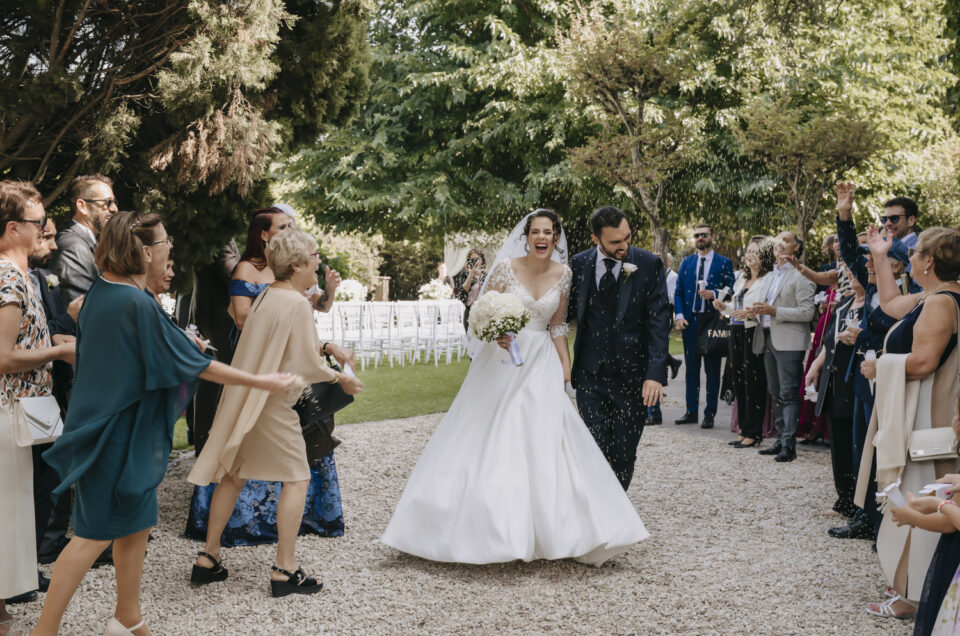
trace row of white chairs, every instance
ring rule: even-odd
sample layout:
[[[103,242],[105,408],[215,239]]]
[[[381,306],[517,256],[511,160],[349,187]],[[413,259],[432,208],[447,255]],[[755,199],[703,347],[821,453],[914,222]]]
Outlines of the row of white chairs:
[[[449,364],[455,355],[458,362],[466,351],[466,333],[463,325],[464,305],[457,300],[440,301],[352,302],[335,302],[330,312],[325,313],[315,312],[315,322],[320,338],[352,349],[362,370],[371,362],[376,369],[382,361],[388,361],[392,368],[396,361],[401,365],[420,361],[429,362],[431,358],[437,366],[442,357]]]

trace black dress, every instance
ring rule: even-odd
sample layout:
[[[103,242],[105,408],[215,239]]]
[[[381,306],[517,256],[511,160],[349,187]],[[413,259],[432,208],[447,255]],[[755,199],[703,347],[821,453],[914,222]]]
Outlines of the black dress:
[[[941,605],[960,563],[960,533],[955,532],[941,536],[926,576],[916,618],[914,634],[926,636],[932,632]],[[922,303],[918,305],[891,330],[886,342],[886,353],[910,353],[912,349],[914,326],[922,310]],[[938,368],[945,362],[956,345],[957,335],[953,334],[939,362]],[[960,294],[953,292],[940,292],[949,295],[960,305]]]

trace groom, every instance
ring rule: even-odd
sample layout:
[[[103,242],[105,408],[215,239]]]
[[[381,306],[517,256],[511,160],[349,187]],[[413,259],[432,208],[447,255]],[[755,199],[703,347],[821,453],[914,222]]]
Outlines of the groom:
[[[663,264],[659,257],[642,249],[630,247],[631,231],[625,214],[616,207],[606,206],[595,210],[590,221],[595,247],[575,255],[572,260],[573,278],[569,300],[568,321],[578,320],[571,383],[577,390],[577,403],[581,416],[626,491],[632,478],[638,445],[646,419],[646,407],[659,403],[666,378],[670,314]]]

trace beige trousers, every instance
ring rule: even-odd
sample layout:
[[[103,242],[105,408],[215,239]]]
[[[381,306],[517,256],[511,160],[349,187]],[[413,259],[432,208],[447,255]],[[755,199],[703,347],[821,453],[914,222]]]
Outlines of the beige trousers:
[[[37,589],[37,564],[34,505],[33,496],[33,467],[31,447],[19,447],[14,443],[11,410],[7,408],[0,408],[0,521],[0,593],[0,599],[8,598]]]

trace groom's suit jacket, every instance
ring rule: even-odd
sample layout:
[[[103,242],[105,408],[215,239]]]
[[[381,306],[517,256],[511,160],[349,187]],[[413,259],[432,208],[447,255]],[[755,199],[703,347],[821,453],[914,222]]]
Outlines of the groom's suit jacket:
[[[668,334],[671,317],[663,264],[659,256],[632,246],[623,262],[635,265],[638,269],[630,275],[622,268],[616,283],[619,289],[617,312],[608,319],[615,321],[614,362],[616,372],[639,384],[648,378],[666,385],[666,364],[668,353]],[[586,371],[577,363],[585,340],[584,332],[592,326],[583,324],[591,286],[596,287],[596,269],[597,248],[593,247],[574,256],[571,263],[573,277],[568,308],[568,321],[577,320],[578,326],[574,349],[572,382],[575,389],[580,384]]]

